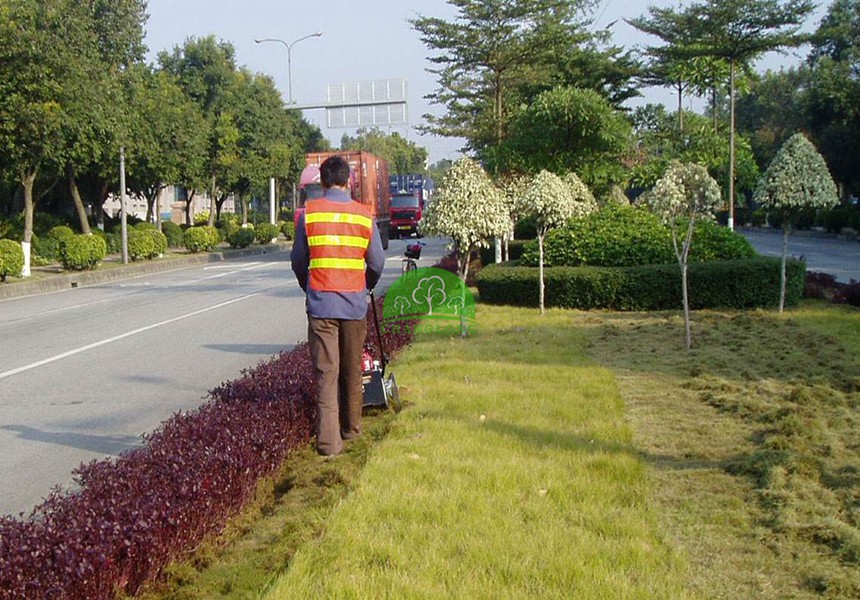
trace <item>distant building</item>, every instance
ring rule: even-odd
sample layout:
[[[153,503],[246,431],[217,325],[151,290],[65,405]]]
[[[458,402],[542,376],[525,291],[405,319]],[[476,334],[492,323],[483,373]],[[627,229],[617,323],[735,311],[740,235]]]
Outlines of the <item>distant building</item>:
[[[156,210],[161,216],[161,221],[172,221],[179,225],[186,224],[186,207],[189,194],[186,188],[179,186],[168,186],[159,192]],[[127,213],[141,220],[145,220],[147,213],[147,198],[137,195],[128,195],[127,200]],[[190,215],[192,225],[196,215],[209,212],[211,204],[209,194],[198,192],[193,195],[193,200]],[[118,216],[121,210],[120,197],[111,194],[103,205],[104,211],[112,218]],[[223,203],[221,213],[236,213],[236,203],[232,195]]]

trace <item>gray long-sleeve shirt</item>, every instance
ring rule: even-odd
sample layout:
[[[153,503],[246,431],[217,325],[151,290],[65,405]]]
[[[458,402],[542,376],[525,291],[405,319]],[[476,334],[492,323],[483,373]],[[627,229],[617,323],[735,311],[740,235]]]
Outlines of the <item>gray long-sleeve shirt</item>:
[[[308,289],[310,255],[304,213],[297,222],[295,237],[291,254],[291,265],[300,286],[307,294],[306,304],[307,312],[311,317],[351,320],[359,320],[365,318],[367,310],[366,291],[356,292],[328,292]],[[372,228],[372,234],[365,258],[366,266],[365,276],[367,289],[373,289],[381,277],[385,262],[385,256],[379,232],[374,221]],[[348,203],[351,199],[347,192],[337,189],[327,189],[324,195],[325,200]]]

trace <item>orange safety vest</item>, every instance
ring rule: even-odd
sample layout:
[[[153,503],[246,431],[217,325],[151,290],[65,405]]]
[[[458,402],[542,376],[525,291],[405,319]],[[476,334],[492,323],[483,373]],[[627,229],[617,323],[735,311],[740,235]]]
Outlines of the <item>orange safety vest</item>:
[[[346,202],[335,202],[322,198],[306,202],[305,223],[310,253],[309,276],[309,287],[317,291],[336,292],[360,292],[366,290],[365,267],[365,258],[372,234],[372,213],[370,207],[354,201]]]

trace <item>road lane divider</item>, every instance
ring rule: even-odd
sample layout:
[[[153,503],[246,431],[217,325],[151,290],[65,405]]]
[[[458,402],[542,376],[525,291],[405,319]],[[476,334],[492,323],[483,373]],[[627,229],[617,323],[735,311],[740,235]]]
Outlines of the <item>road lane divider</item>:
[[[68,358],[75,355],[106,345],[167,325],[222,308],[260,295],[265,289],[261,291],[246,295],[205,308],[201,309],[157,323],[143,327],[87,345],[69,351],[20,367],[0,373],[0,380]]]

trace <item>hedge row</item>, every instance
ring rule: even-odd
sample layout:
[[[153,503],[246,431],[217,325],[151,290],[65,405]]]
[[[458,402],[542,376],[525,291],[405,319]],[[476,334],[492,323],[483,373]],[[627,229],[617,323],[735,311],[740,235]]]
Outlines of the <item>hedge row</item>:
[[[581,309],[642,310],[673,310],[682,307],[680,267],[676,263],[633,267],[552,267],[545,270],[545,306]],[[753,259],[691,263],[688,268],[689,294],[691,309],[769,307],[778,305],[780,280],[780,258],[758,257]],[[539,281],[538,269],[507,264],[491,265],[481,270],[476,281],[482,303],[538,307]],[[801,299],[804,290],[805,263],[792,260],[787,263],[787,304],[795,304]]]
[[[243,377],[211,391],[211,400],[193,412],[176,414],[145,439],[144,445],[119,457],[85,464],[74,473],[81,489],[69,494],[54,493],[26,519],[0,517],[0,598],[7,600],[50,598],[54,600],[107,600],[119,593],[134,594],[146,583],[154,580],[172,560],[189,555],[204,540],[221,532],[229,519],[251,500],[262,478],[272,475],[293,449],[307,444],[312,436],[315,406],[313,399],[313,372],[307,345],[302,345],[245,373]],[[396,334],[384,333],[386,350],[394,354],[408,343],[411,333],[400,328]],[[368,327],[370,344],[378,348],[373,327]]]
[[[508,242],[508,248],[509,260],[518,260],[521,258],[526,247],[533,240],[519,240],[515,239]],[[489,265],[495,263],[495,245],[492,244],[488,247],[480,249],[480,254],[482,265]]]

